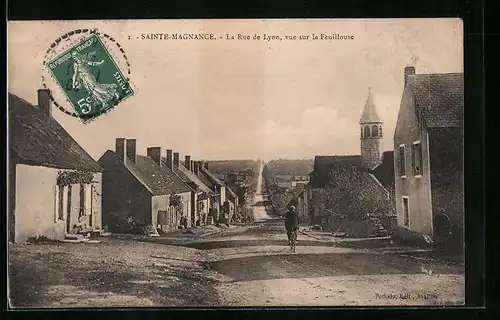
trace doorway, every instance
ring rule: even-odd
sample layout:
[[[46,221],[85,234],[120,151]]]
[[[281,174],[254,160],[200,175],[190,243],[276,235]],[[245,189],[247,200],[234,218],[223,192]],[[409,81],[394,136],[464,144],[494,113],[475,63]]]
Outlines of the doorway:
[[[71,230],[71,217],[72,199],[72,185],[68,185],[67,201],[66,212],[67,210],[66,227],[67,233],[69,234]]]
[[[409,228],[410,228],[410,224],[409,205],[409,197],[405,196],[403,196],[402,199],[403,217],[403,219],[404,227]]]

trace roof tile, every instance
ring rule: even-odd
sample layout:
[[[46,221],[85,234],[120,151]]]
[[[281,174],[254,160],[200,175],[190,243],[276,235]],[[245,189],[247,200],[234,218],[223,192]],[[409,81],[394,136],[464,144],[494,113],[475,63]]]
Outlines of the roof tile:
[[[426,126],[431,128],[448,127],[462,127],[464,116],[464,84],[463,73],[447,73],[443,74],[421,74],[409,76],[409,83],[415,96],[417,106],[420,108]]]
[[[145,156],[137,155],[137,161],[134,163],[130,161],[126,162],[125,167],[130,171],[146,186],[152,191],[153,195],[164,195],[176,193],[182,193],[192,191],[186,183],[185,183],[168,168],[165,166],[159,166],[152,158]]]
[[[191,181],[195,183],[198,188],[203,192],[210,193],[212,193],[210,189],[200,178],[200,177],[195,174],[187,169],[183,164],[179,164],[177,168],[174,164],[173,171],[185,182]],[[166,160],[165,157],[163,160],[164,160],[166,164]]]
[[[54,118],[48,116],[44,111],[13,94],[9,93],[8,98],[9,120],[9,146],[21,160],[37,163],[41,165],[51,166],[61,168],[87,170],[94,172],[99,172],[103,170],[99,165],[72,137]]]

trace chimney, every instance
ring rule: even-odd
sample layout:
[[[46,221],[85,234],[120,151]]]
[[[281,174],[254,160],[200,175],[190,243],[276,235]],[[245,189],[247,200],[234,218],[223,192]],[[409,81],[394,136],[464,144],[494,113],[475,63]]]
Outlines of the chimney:
[[[190,172],[191,170],[191,157],[188,155],[186,155],[185,158],[185,166]]]
[[[199,161],[195,161],[194,164],[194,172],[197,176],[199,174],[199,170],[200,166]]]
[[[160,166],[161,166],[161,147],[148,147],[147,150],[147,156],[152,159]]]
[[[194,171],[194,167],[195,161],[191,160],[190,163],[190,169],[193,173]]]
[[[38,107],[44,111],[47,116],[52,117],[52,106],[50,98],[50,93],[51,93],[49,89],[38,89]]]
[[[405,87],[406,87],[408,79],[409,76],[414,75],[415,75],[415,67],[411,66],[407,67],[405,67],[404,72],[404,79]]]
[[[135,163],[137,158],[136,147],[136,139],[126,139],[126,155],[128,159]]]
[[[173,163],[175,167],[179,167],[179,153],[174,153],[173,156]]]
[[[126,157],[125,149],[126,151],[125,144],[125,138],[116,138],[115,150],[115,154],[124,162]]]
[[[204,166],[205,170],[209,170],[209,163],[208,162],[204,162]]]
[[[172,153],[173,151],[169,149],[169,150],[166,151],[166,161],[167,165],[171,170],[173,167],[173,162]],[[177,165],[178,163],[178,157],[177,159]]]
[[[202,171],[204,167],[204,162],[203,161],[199,161],[199,171]]]

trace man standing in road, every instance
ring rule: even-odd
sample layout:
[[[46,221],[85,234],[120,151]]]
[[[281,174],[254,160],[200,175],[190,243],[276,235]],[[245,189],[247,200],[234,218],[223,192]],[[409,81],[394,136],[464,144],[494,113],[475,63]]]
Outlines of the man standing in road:
[[[285,227],[287,231],[288,242],[290,246],[291,236],[294,231],[295,233],[295,239],[297,239],[296,231],[298,230],[299,220],[298,215],[295,209],[295,206],[291,205],[289,209],[285,216]]]

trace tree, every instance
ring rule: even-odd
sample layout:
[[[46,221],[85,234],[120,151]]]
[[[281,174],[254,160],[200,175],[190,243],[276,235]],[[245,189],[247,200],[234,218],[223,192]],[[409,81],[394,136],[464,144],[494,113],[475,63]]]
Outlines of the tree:
[[[174,195],[171,195],[169,200],[170,206],[171,206],[175,207],[177,214],[178,214],[182,215],[184,210],[184,209],[181,196],[176,194],[172,194]]]
[[[271,194],[271,200],[275,209],[278,214],[284,215],[288,209],[290,205],[297,205],[297,198],[302,191],[301,188],[290,189],[282,188],[278,188]]]
[[[344,215],[350,220],[355,220],[364,219],[368,214],[374,216],[381,215],[385,215],[393,213],[393,206],[391,197],[377,185],[373,178],[359,169],[357,166],[340,168],[332,172],[330,181],[324,189],[319,192],[318,199],[318,203],[324,203],[324,207],[335,213]],[[328,215],[326,212],[322,215]]]
[[[242,204],[246,203],[248,192],[248,186],[244,184],[241,184],[237,186],[236,191],[236,195],[237,193],[239,203]]]

